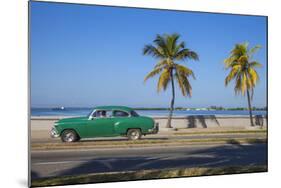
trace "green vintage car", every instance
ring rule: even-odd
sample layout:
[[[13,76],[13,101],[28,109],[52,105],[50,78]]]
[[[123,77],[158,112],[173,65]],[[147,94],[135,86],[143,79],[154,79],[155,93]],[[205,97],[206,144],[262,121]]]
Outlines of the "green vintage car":
[[[54,126],[51,131],[51,137],[61,137],[62,142],[74,142],[84,138],[106,137],[121,136],[125,136],[131,140],[135,140],[140,139],[142,135],[153,134],[158,134],[158,125],[152,118],[143,116],[139,116],[132,108],[121,106],[99,106],[94,108],[89,115],[84,117],[66,118],[55,122]]]

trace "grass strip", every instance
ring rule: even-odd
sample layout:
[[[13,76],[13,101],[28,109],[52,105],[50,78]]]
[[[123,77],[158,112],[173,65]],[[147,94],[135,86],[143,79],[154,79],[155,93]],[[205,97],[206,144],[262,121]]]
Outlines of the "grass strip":
[[[188,144],[200,143],[202,144],[223,143],[230,144],[234,144],[251,143],[249,144],[258,143],[266,143],[268,139],[264,138],[258,138],[260,139],[252,138],[240,138],[236,139],[222,138],[209,138],[205,139],[195,139],[161,140],[149,140],[127,141],[95,141],[87,142],[65,143],[56,143],[36,144],[32,144],[31,147],[32,150],[50,150],[73,149],[79,149],[112,148],[118,148],[139,147],[143,147],[164,146],[170,146]]]
[[[201,135],[218,134],[252,134],[263,133],[267,133],[267,130],[235,130],[231,131],[206,131],[190,132],[178,132],[172,133],[175,135]]]
[[[257,166],[250,165],[248,166],[236,166],[222,167],[208,168],[204,167],[192,168],[172,169],[150,170],[133,171],[121,172],[97,173],[82,175],[66,176],[50,178],[44,178],[32,180],[31,187],[50,186],[54,186],[72,184],[95,183],[109,182],[124,181],[136,180],[157,179],[169,178],[180,177],[192,177],[197,176],[218,175],[244,173],[263,172],[267,172],[267,166],[263,165]]]

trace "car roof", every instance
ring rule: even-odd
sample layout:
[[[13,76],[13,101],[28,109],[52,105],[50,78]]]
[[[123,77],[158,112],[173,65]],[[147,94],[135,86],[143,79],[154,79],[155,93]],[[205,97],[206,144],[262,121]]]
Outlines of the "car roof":
[[[104,110],[120,110],[129,111],[134,110],[132,108],[124,106],[98,106],[93,109]]]

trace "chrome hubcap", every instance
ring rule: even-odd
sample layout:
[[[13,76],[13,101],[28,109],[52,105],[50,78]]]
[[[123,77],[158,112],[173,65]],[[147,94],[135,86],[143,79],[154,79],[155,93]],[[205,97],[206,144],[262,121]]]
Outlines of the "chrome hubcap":
[[[72,142],[74,139],[74,135],[71,133],[67,133],[65,136],[65,140],[68,142]]]
[[[138,139],[139,135],[140,134],[136,131],[133,131],[131,134],[131,138],[135,140],[136,139]]]

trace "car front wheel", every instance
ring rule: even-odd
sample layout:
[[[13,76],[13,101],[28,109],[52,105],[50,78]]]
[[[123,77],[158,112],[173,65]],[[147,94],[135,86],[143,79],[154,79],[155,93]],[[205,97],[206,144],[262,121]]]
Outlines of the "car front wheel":
[[[67,130],[63,131],[63,132],[61,136],[61,140],[64,142],[74,142],[78,140],[78,136],[75,131],[71,130]]]
[[[129,129],[127,133],[127,136],[129,140],[137,140],[141,138],[141,134],[142,135],[140,130],[138,129]]]

